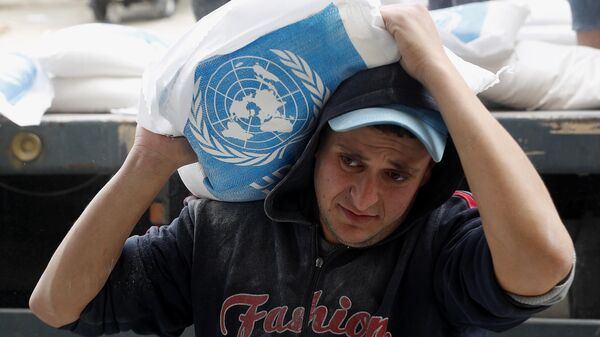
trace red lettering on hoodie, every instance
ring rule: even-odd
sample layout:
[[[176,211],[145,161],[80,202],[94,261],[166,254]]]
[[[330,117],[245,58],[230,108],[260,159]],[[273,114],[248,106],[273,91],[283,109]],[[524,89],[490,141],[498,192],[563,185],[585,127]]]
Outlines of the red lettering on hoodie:
[[[287,332],[300,333],[302,329],[303,319],[305,311],[303,307],[297,307],[293,310],[290,318],[286,317],[289,310],[289,306],[278,306],[267,311],[258,309],[269,301],[269,294],[254,295],[250,294],[239,294],[231,296],[224,301],[220,314],[220,328],[223,335],[228,335],[225,320],[227,312],[230,308],[237,306],[247,307],[246,311],[239,315],[238,319],[241,323],[238,330],[237,337],[247,337],[251,336],[257,324],[262,320],[262,327],[265,332],[270,334]],[[369,313],[364,311],[356,312],[348,318],[348,312],[352,307],[352,301],[346,296],[341,296],[338,302],[339,308],[334,311],[329,319],[328,308],[319,304],[323,291],[317,291],[313,295],[309,316],[308,326],[316,333],[321,334],[329,333],[351,337],[392,337],[391,333],[387,331],[388,319],[378,316],[373,316]]]

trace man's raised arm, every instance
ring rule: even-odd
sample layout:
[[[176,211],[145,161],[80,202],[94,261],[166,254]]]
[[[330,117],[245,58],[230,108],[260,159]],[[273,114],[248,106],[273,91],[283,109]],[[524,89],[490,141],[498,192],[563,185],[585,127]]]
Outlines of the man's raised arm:
[[[139,219],[170,176],[178,167],[194,162],[196,158],[185,138],[173,138],[154,134],[138,126],[134,144],[122,167],[93,199],[72,227],[55,252],[32,293],[29,304],[34,314],[51,326],[58,327],[75,321],[88,303],[97,295],[107,280],[120,255],[124,243]]]
[[[491,252],[495,273],[500,285],[507,291],[518,295],[529,296],[544,294],[566,277],[572,267],[574,252],[573,244],[540,177],[527,157],[511,136],[495,119],[472,92],[443,51],[440,38],[433,22],[425,7],[416,5],[406,6],[382,7],[381,12],[387,28],[394,37],[402,56],[401,63],[408,73],[421,82],[432,94],[436,100],[455,144],[470,187],[478,204],[485,235]]]

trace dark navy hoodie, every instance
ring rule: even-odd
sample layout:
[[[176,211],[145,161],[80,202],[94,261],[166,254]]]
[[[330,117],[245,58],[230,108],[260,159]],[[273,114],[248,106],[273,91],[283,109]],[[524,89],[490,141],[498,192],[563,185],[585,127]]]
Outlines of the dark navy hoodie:
[[[394,103],[437,109],[434,99],[396,64],[364,71],[343,82],[323,110],[316,132],[290,172],[262,202],[235,203],[201,200],[192,201],[170,225],[151,228],[146,235],[128,238],[121,256],[106,285],[82,313],[79,320],[63,327],[84,335],[95,335],[126,330],[174,337],[193,324],[197,336],[321,336],[396,336],[419,337],[448,336],[484,336],[486,329],[500,331],[513,327],[545,307],[532,307],[517,303],[496,282],[490,254],[477,209],[468,193],[454,193],[464,178],[455,148],[450,138],[442,162],[435,165],[430,181],[421,188],[407,218],[389,237],[371,247],[355,248],[328,245],[321,237],[313,186],[313,161],[320,135],[328,120],[345,112],[361,108]]]

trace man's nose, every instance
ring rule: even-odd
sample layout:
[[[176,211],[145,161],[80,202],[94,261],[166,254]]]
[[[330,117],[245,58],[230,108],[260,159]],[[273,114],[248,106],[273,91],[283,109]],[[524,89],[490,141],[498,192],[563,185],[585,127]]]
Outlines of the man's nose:
[[[353,206],[359,211],[365,211],[375,204],[378,200],[378,192],[376,184],[376,178],[365,174],[358,177],[357,178],[351,188],[350,193],[353,202]]]

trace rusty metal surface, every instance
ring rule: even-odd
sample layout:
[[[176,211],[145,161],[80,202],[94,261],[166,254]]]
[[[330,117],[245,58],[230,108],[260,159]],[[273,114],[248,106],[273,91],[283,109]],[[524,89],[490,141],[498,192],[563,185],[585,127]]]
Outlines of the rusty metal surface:
[[[600,122],[600,111],[589,111],[551,111],[519,112],[510,111],[492,113],[518,142],[538,170],[543,173],[570,174],[595,174],[600,173]]]
[[[99,174],[115,172],[123,162],[132,144],[136,125],[134,116],[104,114],[92,115],[48,115],[44,117],[41,125],[33,127],[19,127],[5,119],[0,119],[0,174],[5,175],[36,174],[70,174],[77,173],[85,174],[90,173]],[[41,153],[33,160],[23,160],[22,154],[16,153],[12,144],[15,138],[24,133],[35,135],[41,140]]]
[[[127,115],[99,114],[53,114],[44,116],[42,125],[34,127],[20,128],[0,117],[0,174],[41,174],[110,173],[118,170],[132,144],[135,128],[135,117]],[[598,174],[600,170],[600,111],[543,111],[529,112],[500,111],[492,113],[518,142],[540,173]],[[12,139],[20,132],[30,132],[38,136],[42,142],[42,152],[33,161],[20,161],[11,148]]]
[[[600,331],[600,320],[568,319],[547,319],[533,318],[521,325],[502,333],[489,333],[488,336],[493,337],[596,337]]]

